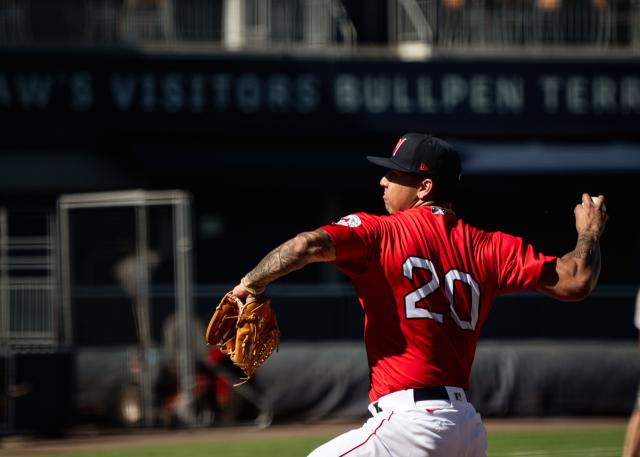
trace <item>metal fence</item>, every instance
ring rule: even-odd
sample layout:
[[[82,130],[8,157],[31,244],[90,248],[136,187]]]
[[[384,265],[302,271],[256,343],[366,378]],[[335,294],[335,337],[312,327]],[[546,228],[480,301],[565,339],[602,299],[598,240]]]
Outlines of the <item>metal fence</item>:
[[[155,357],[151,356],[159,336],[167,347],[164,355],[172,364],[171,370],[176,375],[177,393],[185,406],[181,414],[185,425],[196,425],[199,419],[193,407],[195,347],[204,347],[195,343],[192,325],[192,247],[191,236],[190,195],[180,190],[158,191],[133,190],[96,193],[61,195],[58,200],[58,215],[60,262],[60,285],[62,308],[73,310],[73,321],[67,321],[68,333],[74,332],[74,349],[79,352],[81,348],[122,346],[122,342],[110,338],[124,332],[107,328],[107,338],[99,329],[89,335],[82,330],[86,324],[97,320],[118,322],[120,329],[133,327],[134,333],[131,348],[138,348],[137,369],[131,370],[134,378],[121,387],[135,389],[139,401],[131,401],[122,413],[133,419],[148,427],[155,424],[158,408],[155,396]],[[173,285],[174,294],[160,304],[152,294],[152,270],[164,267],[166,275],[158,277]],[[172,341],[167,341],[166,335],[154,335],[152,330],[154,318],[166,318],[165,314],[173,315]],[[96,282],[110,289],[115,285],[120,291],[119,297],[100,293],[88,297],[81,294],[82,286],[94,286]],[[98,367],[95,372],[107,374]]]
[[[272,50],[347,49],[353,51],[367,46],[365,39],[358,40],[358,31],[352,19],[354,1],[343,0],[10,0],[0,0],[0,47],[27,47],[50,46],[75,47],[115,47],[184,46],[187,51],[201,45],[210,50]],[[417,45],[431,49],[508,48],[537,47],[548,48],[567,47],[605,47],[640,48],[640,0],[379,0],[383,6],[375,9],[378,15],[385,14],[389,26],[378,31],[383,52],[394,52],[397,45]],[[369,28],[381,18],[366,17],[358,26]]]
[[[340,0],[58,0],[54,2],[46,0],[0,0],[0,46],[49,46],[53,45],[91,47],[130,46],[150,44],[205,44],[235,49],[240,47],[267,48],[276,45],[316,46],[321,45],[355,45],[355,31]]]
[[[636,0],[392,0],[393,6],[390,11],[390,39],[399,44],[416,42],[442,49],[473,47],[517,48],[528,47],[638,47],[640,43],[640,3]]]
[[[59,313],[56,297],[56,258],[53,219],[46,213],[40,213],[15,216],[0,207],[0,432],[10,431],[13,426],[15,399],[18,394],[16,383],[15,358],[17,354],[40,352],[51,353],[60,348]],[[24,225],[29,227],[29,233],[22,236],[16,234],[15,226],[16,219],[23,219]]]
[[[30,215],[29,219],[39,219],[33,224],[40,226],[44,232],[40,235],[18,236],[9,232],[9,219],[5,211],[0,216],[0,291],[0,345],[8,346],[12,352],[39,351],[48,351],[57,350],[59,343],[59,318],[57,305],[55,281],[56,273],[56,260],[53,219],[46,214],[34,216]]]

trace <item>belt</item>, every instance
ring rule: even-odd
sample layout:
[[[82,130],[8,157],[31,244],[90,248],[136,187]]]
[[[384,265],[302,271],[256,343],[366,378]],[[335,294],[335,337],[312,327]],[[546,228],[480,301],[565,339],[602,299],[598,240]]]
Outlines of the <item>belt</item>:
[[[437,400],[443,400],[450,401],[450,397],[447,389],[443,386],[437,386],[439,387],[418,388],[412,389],[413,399],[413,404],[420,401]],[[373,407],[377,413],[382,412],[382,408],[378,405],[378,402],[376,402],[372,404],[371,403],[370,408]]]
[[[421,401],[432,400],[449,400],[449,394],[444,386],[438,386],[440,387],[421,388],[417,389],[413,389],[414,397],[415,402]]]

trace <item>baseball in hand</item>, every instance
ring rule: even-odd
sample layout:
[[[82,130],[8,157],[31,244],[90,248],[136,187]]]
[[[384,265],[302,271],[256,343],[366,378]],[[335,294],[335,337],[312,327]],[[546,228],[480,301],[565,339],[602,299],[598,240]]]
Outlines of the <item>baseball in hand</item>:
[[[601,212],[605,213],[606,211],[606,207],[604,203],[603,203],[601,208]],[[593,196],[591,196],[591,198],[594,204],[598,203],[597,202],[597,197]]]

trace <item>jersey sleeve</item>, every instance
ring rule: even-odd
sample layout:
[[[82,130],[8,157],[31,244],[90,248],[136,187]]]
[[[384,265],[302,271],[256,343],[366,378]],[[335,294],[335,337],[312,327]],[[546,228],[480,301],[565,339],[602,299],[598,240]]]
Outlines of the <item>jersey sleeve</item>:
[[[319,228],[326,232],[330,237],[334,245],[336,254],[336,261],[342,261],[368,257],[378,238],[379,228],[378,217],[364,213],[355,213],[344,217],[334,223],[325,225]]]
[[[522,238],[496,231],[493,235],[493,249],[494,261],[497,273],[497,292],[501,294],[513,292],[535,290],[544,264],[558,259],[553,256],[547,256],[535,251],[532,245],[524,242]]]

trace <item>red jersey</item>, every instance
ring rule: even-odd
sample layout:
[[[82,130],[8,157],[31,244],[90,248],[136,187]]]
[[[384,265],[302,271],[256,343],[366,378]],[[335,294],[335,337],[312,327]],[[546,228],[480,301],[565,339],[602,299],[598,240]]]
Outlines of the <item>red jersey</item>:
[[[488,232],[477,229],[459,220],[452,211],[436,207],[422,206],[384,216],[357,213],[344,217],[337,223],[321,227],[332,239],[336,252],[335,265],[350,278],[365,315],[364,338],[371,375],[370,400],[374,401],[386,394],[403,389],[446,385],[467,388],[480,330],[487,317],[495,295],[510,292],[535,290],[543,263],[556,259],[538,253],[521,239],[501,232]]]

